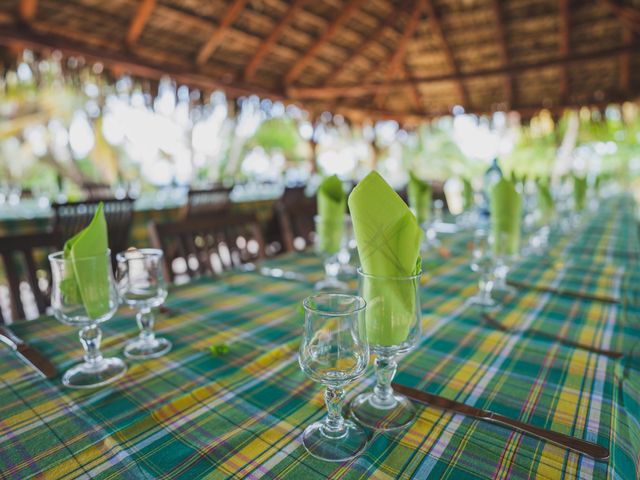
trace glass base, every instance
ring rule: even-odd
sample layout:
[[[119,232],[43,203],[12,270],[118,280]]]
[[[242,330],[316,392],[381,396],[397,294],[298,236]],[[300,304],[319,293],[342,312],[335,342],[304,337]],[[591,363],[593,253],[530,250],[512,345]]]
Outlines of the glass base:
[[[471,304],[487,308],[492,308],[497,305],[496,301],[489,296],[477,294],[468,299]]]
[[[165,354],[171,350],[172,346],[171,342],[164,338],[159,338],[157,337],[150,341],[144,341],[138,338],[128,341],[125,346],[124,353],[127,358],[138,360],[150,359],[159,357]]]
[[[107,358],[95,364],[90,364],[86,362],[75,366],[68,370],[63,376],[62,383],[66,386],[72,388],[94,388],[106,385],[119,379],[124,376],[127,370],[126,364],[120,358]]]
[[[361,427],[350,421],[344,420],[344,430],[336,434],[326,430],[324,422],[322,421],[314,423],[306,428],[303,434],[302,439],[303,444],[307,451],[313,456],[322,460],[334,462],[343,462],[355,458],[363,452],[368,442],[368,435]]]
[[[344,291],[348,290],[347,284],[341,281],[334,278],[326,278],[314,284],[314,290],[319,291]]]
[[[380,431],[390,431],[404,428],[411,424],[416,418],[416,410],[414,406],[408,398],[400,394],[394,392],[390,399],[390,401],[383,403],[375,396],[373,392],[367,392],[359,395],[354,398],[350,404],[350,408],[353,418],[361,424],[372,429]]]
[[[509,298],[513,297],[517,295],[517,290],[512,286],[505,283],[499,284],[494,283],[492,293],[496,294],[500,296]]]

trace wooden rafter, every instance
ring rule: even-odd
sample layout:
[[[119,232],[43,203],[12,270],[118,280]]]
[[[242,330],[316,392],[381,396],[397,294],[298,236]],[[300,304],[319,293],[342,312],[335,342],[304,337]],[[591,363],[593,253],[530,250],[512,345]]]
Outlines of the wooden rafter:
[[[423,104],[424,104],[421,93],[418,87],[415,83],[412,83],[410,87],[410,91],[414,105],[415,111],[419,113],[424,111]],[[410,74],[406,66],[402,65],[400,67],[400,71],[404,79],[410,78]]]
[[[432,0],[420,0],[428,15],[432,30],[442,46],[449,67],[455,76],[459,76],[460,73],[452,51],[448,42],[445,37],[443,28],[434,6]],[[459,78],[456,81],[456,85],[462,106],[468,109],[469,105],[469,100],[467,91],[462,80]]]
[[[18,7],[18,17],[21,22],[27,24],[31,23],[35,17],[37,10],[37,0],[20,0]]]
[[[568,56],[570,49],[570,34],[569,30],[570,26],[569,11],[569,6],[570,0],[559,0],[559,14],[560,18],[559,31],[559,52],[561,56]],[[561,99],[565,101],[569,93],[569,75],[566,63],[561,69],[560,92]]]
[[[245,80],[249,80],[254,76],[255,72],[262,61],[279,38],[284,30],[304,3],[307,0],[296,0],[290,4],[285,14],[280,20],[271,32],[265,41],[261,43],[258,49],[246,66],[244,70],[244,76]]]
[[[350,0],[346,6],[342,10],[340,14],[328,25],[323,33],[299,59],[294,64],[284,77],[285,84],[290,84],[296,80],[321,47],[329,41],[343,24],[351,17],[364,2],[364,0]]]
[[[409,42],[413,37],[417,28],[423,8],[420,0],[415,1],[411,15],[404,28],[402,36],[398,42],[386,69],[385,77],[387,81],[393,80],[398,74],[403,63],[407,47]],[[374,100],[375,105],[379,108],[383,106],[387,92],[378,92]]]
[[[225,12],[221,19],[217,29],[212,34],[201,48],[196,57],[196,63],[199,65],[203,65],[210,57],[221,43],[226,33],[230,26],[240,14],[247,2],[247,0],[234,0]]]
[[[502,62],[504,66],[509,66],[509,59],[507,41],[507,35],[500,0],[492,0],[492,7],[497,26],[498,40],[500,46],[500,50],[502,58]],[[513,74],[506,74],[504,77],[504,82],[506,101],[509,107],[515,103],[515,88]]]
[[[364,83],[353,85],[341,85],[321,87],[291,87],[287,89],[289,96],[296,98],[308,98],[329,99],[339,96],[345,96],[354,97],[374,94],[381,91],[402,87],[409,88],[411,84],[422,85],[453,81],[469,80],[512,73],[512,74],[559,65],[587,62],[602,58],[606,58],[626,52],[633,52],[640,47],[640,42],[636,42],[591,52],[578,52],[565,56],[534,62],[480,70],[454,74],[437,75],[382,82]]]
[[[126,38],[127,45],[134,45],[138,40],[156,4],[156,0],[140,0],[135,14],[129,26]]]
[[[640,10],[631,6],[625,5],[621,5],[614,0],[601,0],[601,3],[607,6],[611,12],[615,14],[621,22],[634,32],[640,33]]]
[[[619,87],[622,92],[628,92],[631,88],[631,52],[625,52],[620,55]],[[624,24],[622,29],[623,35],[623,41],[626,43],[630,43],[633,41],[634,33],[632,29],[625,25]]]

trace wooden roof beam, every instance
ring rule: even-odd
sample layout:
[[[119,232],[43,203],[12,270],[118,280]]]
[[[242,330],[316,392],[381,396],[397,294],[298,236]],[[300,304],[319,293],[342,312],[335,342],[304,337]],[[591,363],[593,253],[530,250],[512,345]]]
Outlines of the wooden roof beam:
[[[22,23],[27,25],[31,23],[34,19],[36,15],[37,9],[37,0],[20,0],[18,7],[18,18]]]
[[[204,65],[210,57],[221,43],[227,31],[231,25],[236,19],[244,8],[248,0],[233,0],[231,4],[227,9],[221,19],[217,29],[212,34],[201,48],[196,57],[196,65]]]
[[[343,8],[341,12],[327,27],[323,33],[302,56],[294,64],[289,71],[284,75],[284,84],[290,84],[298,78],[304,69],[322,46],[328,42],[338,30],[357,10],[363,4],[365,0],[350,0],[348,4]]]
[[[428,15],[434,35],[438,38],[442,46],[445,56],[450,68],[454,75],[459,76],[459,70],[456,63],[455,58],[448,42],[445,37],[441,22],[434,7],[432,0],[420,0]],[[461,104],[465,109],[469,109],[469,97],[463,82],[461,78],[456,78],[456,87],[460,98]]]
[[[138,7],[130,24],[127,33],[126,40],[126,44],[130,46],[136,44],[156,4],[156,0],[140,0]]]
[[[570,26],[569,12],[570,6],[570,0],[560,0],[559,5],[559,14],[560,18],[559,29],[559,52],[561,56],[568,56],[570,49],[570,34],[569,30]],[[564,64],[561,69],[560,90],[560,96],[562,101],[566,101],[569,91],[569,72],[566,64]]]
[[[307,0],[295,0],[290,5],[284,15],[271,32],[265,41],[261,43],[258,49],[246,66],[244,70],[244,79],[249,80],[253,77],[257,69],[264,58],[272,47],[277,41],[284,30],[304,3]]]
[[[629,92],[631,89],[631,52],[625,52],[620,55],[619,76],[619,87],[622,92]],[[634,37],[634,33],[632,29],[626,25],[623,25],[623,39],[625,43],[631,43]]]
[[[354,97],[374,94],[380,91],[403,87],[410,87],[412,83],[422,85],[453,81],[458,81],[482,78],[510,73],[517,73],[560,65],[587,62],[602,58],[606,58],[626,52],[633,52],[640,47],[640,41],[591,52],[578,52],[565,56],[529,63],[473,71],[455,74],[436,75],[424,77],[413,77],[408,79],[369,83],[361,83],[353,85],[341,85],[321,87],[290,87],[286,90],[290,96],[296,98],[307,98],[330,99],[339,96],[345,96]]]
[[[621,5],[614,0],[600,0],[602,4],[608,7],[610,11],[616,15],[622,23],[624,23],[630,27],[634,32],[640,32],[640,10],[628,5]]]
[[[500,0],[492,0],[492,7],[497,27],[499,44],[502,58],[502,62],[505,67],[509,65],[509,60],[506,29],[502,9],[500,4]],[[506,101],[509,107],[515,103],[515,88],[513,75],[509,73],[505,75],[504,82]]]
[[[414,105],[415,111],[418,112],[424,112],[424,106],[423,108],[424,103],[421,92],[418,87],[415,83],[410,83],[410,91]],[[402,74],[405,79],[410,79],[410,74],[406,66],[401,65],[400,70]]]
[[[407,47],[409,42],[413,37],[417,28],[423,8],[420,0],[416,0],[413,7],[410,18],[404,27],[402,36],[398,42],[386,69],[386,73],[385,77],[387,81],[394,79],[399,73],[404,60]],[[379,108],[383,107],[387,92],[378,92],[374,100],[375,105]]]

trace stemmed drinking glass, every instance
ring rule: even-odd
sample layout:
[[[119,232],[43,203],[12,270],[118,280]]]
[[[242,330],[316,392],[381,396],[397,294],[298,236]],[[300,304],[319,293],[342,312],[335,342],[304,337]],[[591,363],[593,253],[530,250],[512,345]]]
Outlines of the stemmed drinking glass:
[[[322,248],[324,243],[335,243],[330,241],[326,242],[322,239],[335,235],[340,235],[339,242],[334,242],[341,245],[344,239],[344,226],[341,218],[336,220],[335,224],[331,224],[321,220],[319,216],[314,216],[317,238],[315,243],[317,252],[322,258],[326,277],[315,284],[314,289],[320,291],[340,291],[347,290],[347,285],[338,279],[338,275],[341,269],[340,254],[339,250],[334,252],[326,251]]]
[[[360,293],[367,303],[366,314],[366,322],[367,338],[371,352],[376,354],[375,366],[376,384],[372,392],[365,392],[354,398],[350,406],[352,414],[358,422],[373,429],[386,431],[402,428],[410,424],[415,419],[416,409],[408,398],[392,390],[391,383],[396,372],[398,359],[413,349],[417,343],[420,333],[421,306],[419,296],[420,274],[402,277],[378,276],[366,274],[359,269]]]
[[[302,438],[304,446],[310,454],[323,460],[341,462],[355,457],[363,451],[368,441],[368,436],[360,426],[342,417],[342,406],[344,398],[344,387],[362,376],[366,370],[369,354],[364,329],[365,302],[361,297],[336,293],[321,293],[304,299],[305,320],[303,339],[300,347],[299,362],[302,371],[314,381],[322,384],[326,387],[325,398],[328,414],[324,420],[316,422],[306,428]]]
[[[495,306],[495,301],[491,298],[491,293],[493,289],[493,261],[491,251],[491,246],[492,240],[487,230],[479,229],[475,231],[471,265],[472,270],[479,273],[479,290],[477,294],[470,298],[471,303],[484,307],[491,307]]]
[[[79,337],[84,349],[84,362],[69,369],[63,376],[62,381],[65,386],[73,388],[90,388],[102,386],[121,378],[127,371],[126,364],[119,358],[104,358],[100,350],[102,333],[98,325],[112,318],[118,307],[118,297],[112,272],[110,251],[102,255],[71,260],[63,258],[65,254],[61,251],[49,255],[52,272],[52,285],[51,304],[55,318],[68,325],[80,327]],[[78,278],[75,272],[90,273],[92,282],[91,286],[83,285],[81,289],[77,284]]]
[[[163,272],[163,252],[158,249],[144,248],[146,249],[133,249],[120,253],[116,256],[118,267],[118,289],[122,302],[138,310],[136,318],[140,331],[138,338],[128,341],[125,346],[124,352],[127,357],[134,359],[146,359],[159,357],[171,350],[172,343],[164,338],[156,337],[153,331],[155,319],[152,309],[161,305],[167,297],[167,287]]]
[[[506,296],[512,296],[516,294],[516,289],[506,283],[506,278],[517,255],[517,240],[519,239],[514,240],[511,235],[505,232],[498,232],[493,240],[492,248],[494,255],[494,277],[493,290],[501,293]]]

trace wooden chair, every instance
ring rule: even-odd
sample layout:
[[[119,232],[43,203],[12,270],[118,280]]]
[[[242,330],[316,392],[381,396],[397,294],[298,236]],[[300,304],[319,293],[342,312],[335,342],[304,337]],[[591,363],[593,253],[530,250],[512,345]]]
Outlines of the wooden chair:
[[[294,189],[287,189],[280,200],[276,203],[274,207],[280,230],[282,243],[286,252],[299,251],[303,250],[313,244],[313,240],[315,233],[315,222],[314,217],[317,212],[316,199],[304,196],[304,188],[298,187]]]
[[[220,185],[207,189],[190,189],[188,193],[187,209],[186,216],[189,218],[212,214],[228,213],[230,202],[230,193],[233,188]]]
[[[238,266],[264,257],[264,238],[257,219],[253,214],[219,217],[202,217],[161,224],[149,223],[149,233],[152,245],[164,251],[165,273],[171,281],[178,283],[204,275],[215,275]]]
[[[23,320],[27,318],[25,304],[38,314],[45,314],[50,302],[51,276],[49,264],[46,255],[58,249],[60,241],[55,233],[30,234],[0,237],[0,257],[5,278],[8,283],[9,310],[13,321]],[[0,324],[7,323],[0,307]],[[28,300],[23,302],[23,296]]]
[[[114,262],[116,254],[127,249],[129,245],[129,238],[134,212],[134,200],[130,198],[120,199],[109,198],[100,200],[96,199],[78,202],[70,202],[53,205],[54,213],[54,222],[53,227],[54,231],[63,242],[70,238],[88,225],[98,207],[101,200],[103,204],[103,209],[107,223],[109,239],[109,246],[112,252],[112,258]]]

